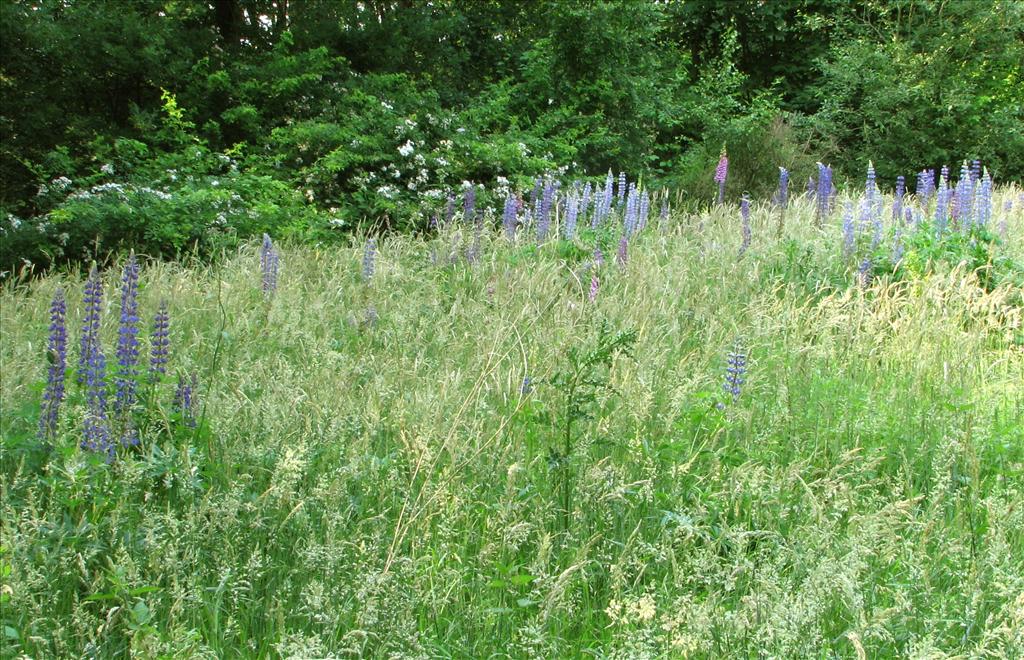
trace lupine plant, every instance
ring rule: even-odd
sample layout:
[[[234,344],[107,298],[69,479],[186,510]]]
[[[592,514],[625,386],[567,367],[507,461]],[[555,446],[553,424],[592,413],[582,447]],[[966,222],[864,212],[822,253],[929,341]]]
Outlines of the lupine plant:
[[[747,355],[741,339],[737,338],[727,355],[723,386],[724,391],[730,396],[733,403],[738,401],[742,393],[742,387],[745,383],[745,379],[747,368]]]
[[[120,439],[121,443],[126,446],[138,444],[138,436],[132,420],[132,413],[137,401],[138,367],[140,350],[138,341],[139,321],[137,296],[138,292],[139,268],[135,255],[131,254],[123,270],[122,279],[120,314],[116,352],[117,366],[114,379],[115,394],[114,409],[121,434]]]
[[[260,252],[261,280],[261,287],[263,292],[266,297],[272,296],[277,287],[279,264],[279,255],[277,250],[268,234],[264,234]]]
[[[67,362],[66,302],[63,287],[58,287],[55,291],[50,308],[50,316],[49,335],[47,345],[47,383],[43,394],[39,427],[39,438],[50,441],[56,434],[60,408],[65,392],[65,377]]]
[[[152,383],[159,382],[166,374],[166,370],[169,359],[169,316],[167,299],[160,301],[159,307],[154,317],[151,334],[150,347],[149,378]]]
[[[368,238],[364,246],[364,251],[362,263],[362,276],[364,280],[368,282],[373,278],[375,270],[375,264],[377,249],[377,243],[375,238]]]
[[[728,174],[728,159],[725,146],[723,145],[718,164],[715,171],[714,180],[718,185],[718,192],[717,203],[722,204],[724,200],[725,187]]]
[[[742,257],[749,248],[751,242],[752,234],[750,222],[750,200],[748,194],[744,193],[741,199],[741,204],[740,208],[742,225],[741,230],[742,239],[738,257]]]

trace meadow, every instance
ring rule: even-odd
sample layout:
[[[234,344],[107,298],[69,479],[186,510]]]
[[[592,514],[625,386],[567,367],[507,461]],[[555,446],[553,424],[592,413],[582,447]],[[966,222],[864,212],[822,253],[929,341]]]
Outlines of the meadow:
[[[424,658],[1019,657],[1024,653],[1024,228],[1024,199],[1019,185],[985,186],[964,169],[974,194],[954,200],[951,187],[893,196],[875,188],[791,192],[772,199],[697,205],[670,193],[621,193],[596,223],[578,188],[542,190],[522,205],[509,194],[504,215],[463,201],[429,233],[354,239],[348,247],[250,242],[214,261],[125,258],[89,279],[84,268],[4,284],[0,297],[3,501],[0,509],[3,657],[338,657]],[[53,345],[54,298],[59,288],[66,301],[65,350]],[[78,328],[98,327],[88,345]]]

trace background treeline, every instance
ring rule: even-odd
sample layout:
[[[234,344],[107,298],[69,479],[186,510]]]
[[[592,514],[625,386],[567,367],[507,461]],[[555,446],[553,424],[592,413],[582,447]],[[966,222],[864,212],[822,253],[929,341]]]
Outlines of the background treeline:
[[[724,143],[731,157],[729,197],[767,193],[776,183],[777,165],[787,165],[799,190],[820,159],[858,177],[872,158],[884,187],[899,175],[979,157],[998,180],[1024,179],[1024,4],[1018,0],[794,0],[711,2],[551,2],[372,0],[5,0],[0,4],[1,270],[92,258],[129,245],[159,256],[211,249],[265,231],[281,236],[323,241],[361,226],[402,230],[426,227],[435,213],[443,216],[450,195],[468,181],[496,188],[531,189],[533,176],[552,171],[579,178],[623,170],[702,200],[713,198],[712,171]]]

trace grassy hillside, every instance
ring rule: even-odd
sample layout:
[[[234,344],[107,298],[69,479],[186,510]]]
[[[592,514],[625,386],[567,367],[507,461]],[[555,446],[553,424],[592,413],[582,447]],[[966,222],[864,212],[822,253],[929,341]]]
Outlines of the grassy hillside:
[[[1024,653],[1024,310],[1018,280],[985,275],[1009,267],[990,259],[987,271],[932,258],[923,243],[908,241],[901,269],[876,263],[862,275],[860,257],[844,253],[839,213],[816,226],[811,200],[793,201],[780,239],[776,207],[754,206],[751,245],[741,254],[741,212],[731,205],[652,222],[629,241],[625,264],[617,259],[618,228],[542,243],[485,232],[476,261],[448,257],[473,246],[473,230],[457,223],[428,238],[393,237],[379,244],[371,278],[364,275],[364,248],[281,247],[276,290],[262,292],[258,244],[211,265],[143,263],[139,296],[144,363],[149,324],[162,298],[169,303],[171,354],[166,378],[140,384],[139,445],[118,450],[115,461],[78,448],[88,401],[73,377],[85,277],[56,275],[0,291],[3,427],[2,484],[3,655],[116,657],[433,657],[1014,657]],[[55,434],[44,444],[37,438],[50,301],[58,285],[68,293],[68,393]],[[1005,224],[994,254],[1007,263],[1024,258],[1024,220],[1017,188],[995,193],[993,225]],[[117,336],[119,271],[106,273],[101,339],[111,366]],[[192,414],[172,404],[177,373],[197,378]],[[746,358],[738,397],[722,386]],[[594,242],[603,244],[604,264],[593,265]]]

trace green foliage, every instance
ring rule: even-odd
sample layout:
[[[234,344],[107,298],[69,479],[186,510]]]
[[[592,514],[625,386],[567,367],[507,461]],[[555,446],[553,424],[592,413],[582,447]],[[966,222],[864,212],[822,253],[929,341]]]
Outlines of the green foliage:
[[[1018,291],[1024,290],[1024,266],[1000,248],[1001,240],[986,228],[974,227],[967,232],[952,230],[939,233],[931,223],[922,223],[907,239],[904,253],[896,271],[897,275],[915,279],[919,279],[938,270],[948,270],[957,266],[977,275],[979,283],[989,292],[1005,284]]]
[[[873,158],[882,183],[967,157],[980,157],[999,181],[1024,177],[1024,122],[1019,95],[1024,7],[1019,1],[876,0],[854,4],[833,0],[740,0],[728,3],[633,3],[581,0],[542,4],[491,2],[272,2],[268,0],[139,0],[113,13],[102,0],[13,0],[0,6],[0,91],[0,211],[6,232],[0,270],[13,273],[27,261],[39,268],[125,246],[169,256],[196,247],[207,253],[264,229],[318,243],[362,230],[417,230],[467,181],[493,186],[500,178],[517,187],[548,171],[583,178],[621,171],[682,190],[695,205],[714,197],[712,172],[723,143],[730,153],[729,199],[773,191],[778,165],[789,168],[794,190],[803,186],[818,160],[834,164],[838,181]],[[72,181],[70,196],[107,182],[128,186],[127,201],[69,202],[52,190],[63,179]],[[196,189],[215,180],[250,218],[228,217],[226,231],[218,219],[225,203],[219,194],[208,200]],[[160,205],[136,192],[147,187],[175,197]],[[215,153],[234,158],[237,176],[210,159]],[[74,232],[49,233],[53,222],[66,228],[82,218]],[[176,170],[180,184],[167,185],[168,170]],[[114,177],[97,174],[103,165],[113,165]],[[138,217],[127,214],[125,205],[141,207]]]

